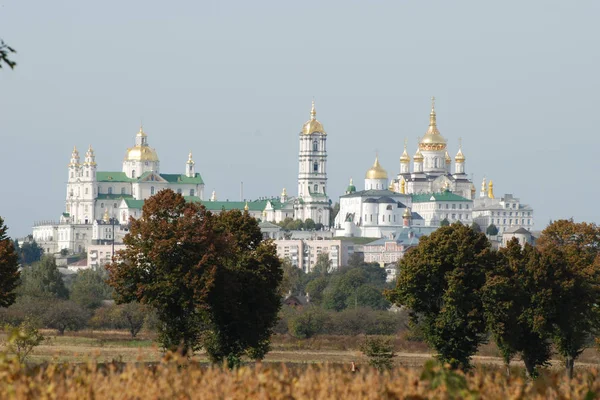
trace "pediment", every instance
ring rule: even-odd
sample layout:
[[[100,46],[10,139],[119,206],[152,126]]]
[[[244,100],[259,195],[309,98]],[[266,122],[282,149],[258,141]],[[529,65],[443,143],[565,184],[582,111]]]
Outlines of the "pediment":
[[[154,172],[152,172],[145,174],[139,178],[139,182],[160,182],[167,183],[168,181],[161,177],[158,173]]]

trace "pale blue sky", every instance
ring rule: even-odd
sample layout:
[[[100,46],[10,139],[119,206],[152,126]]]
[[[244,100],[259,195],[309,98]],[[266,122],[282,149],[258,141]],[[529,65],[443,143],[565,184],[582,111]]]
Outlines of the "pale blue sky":
[[[298,132],[309,116],[311,99],[316,98],[318,116],[328,133],[328,190],[334,200],[343,192],[351,176],[361,189],[364,176],[378,150],[382,166],[392,175],[398,173],[404,138],[408,138],[411,157],[416,148],[416,138],[426,132],[431,95],[436,95],[439,131],[448,139],[451,157],[457,152],[458,138],[462,136],[467,173],[474,173],[477,189],[483,175],[494,180],[496,194],[512,193],[535,208],[536,229],[542,229],[551,218],[573,217],[577,220],[597,221],[599,124],[598,104],[599,78],[600,1],[247,1],[241,2],[211,1],[58,1],[0,0],[0,37],[18,50],[16,70],[0,70],[0,168],[5,174],[0,190],[0,215],[4,217],[13,237],[28,234],[34,220],[57,219],[64,208],[68,160],[74,144],[81,150],[93,144],[100,170],[120,170],[126,147],[132,146],[141,118],[151,145],[158,150],[162,172],[183,172],[189,149],[194,152],[196,164],[206,183],[205,198],[215,189],[220,200],[239,198],[239,183],[243,180],[246,198],[279,194],[284,186],[290,194],[296,194]]]

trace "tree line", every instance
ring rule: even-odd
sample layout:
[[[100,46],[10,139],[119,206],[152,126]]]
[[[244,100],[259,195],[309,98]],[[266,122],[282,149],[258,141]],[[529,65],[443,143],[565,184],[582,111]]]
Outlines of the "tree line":
[[[576,223],[571,220],[560,220],[549,225],[537,240],[535,247],[528,244],[521,246],[515,238],[504,248],[494,252],[485,235],[461,224],[442,227],[427,237],[423,237],[418,246],[408,252],[399,263],[399,273],[396,288],[386,292],[387,298],[393,303],[407,307],[411,312],[411,324],[419,326],[427,343],[436,350],[441,360],[454,368],[469,369],[472,355],[491,337],[496,342],[507,366],[516,355],[520,355],[530,376],[535,376],[540,366],[547,365],[554,349],[564,358],[568,376],[573,377],[574,361],[589,344],[599,327],[600,281],[600,229],[593,224]]]

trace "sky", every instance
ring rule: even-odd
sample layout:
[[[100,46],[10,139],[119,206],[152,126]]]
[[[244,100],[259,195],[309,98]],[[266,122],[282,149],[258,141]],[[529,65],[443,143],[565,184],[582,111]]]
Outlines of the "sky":
[[[297,193],[298,135],[315,99],[318,118],[328,133],[328,192],[335,202],[352,177],[359,190],[376,154],[391,177],[397,174],[405,137],[412,157],[418,140],[427,130],[431,96],[435,96],[438,125],[453,158],[461,137],[468,175],[472,174],[478,191],[483,177],[493,180],[496,197],[509,192],[534,208],[536,229],[542,230],[551,219],[572,218],[578,221],[598,222],[598,149],[600,145],[598,104],[600,55],[598,50],[600,1],[354,1],[84,1],[0,0],[0,38],[17,50],[15,70],[0,69],[0,211],[12,237],[28,235],[35,220],[57,220],[65,207],[67,167],[74,144],[82,155],[89,144],[95,149],[99,170],[120,170],[127,147],[131,147],[141,122],[161,160],[161,173],[183,173],[189,150],[193,151],[196,167],[205,181],[205,200],[214,189],[219,200],[240,200],[240,181],[247,199],[278,195],[285,186],[291,196]]]

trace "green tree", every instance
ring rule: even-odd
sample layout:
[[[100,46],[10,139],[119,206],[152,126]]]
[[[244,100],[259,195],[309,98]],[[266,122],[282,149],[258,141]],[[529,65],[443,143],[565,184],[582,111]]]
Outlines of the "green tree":
[[[16,66],[16,62],[13,61],[9,58],[11,53],[16,53],[15,49],[7,45],[4,41],[0,39],[0,68],[2,68],[4,64],[12,69]]]
[[[202,206],[195,203],[187,203],[182,196],[170,190],[163,190],[145,201],[142,217],[131,221],[129,234],[124,237],[126,248],[120,252],[118,261],[107,266],[109,273],[109,284],[114,288],[117,302],[126,303],[137,301],[150,306],[156,310],[159,322],[158,339],[165,350],[180,350],[184,355],[201,348],[201,338],[206,325],[209,306],[208,297],[213,288],[217,269],[220,264],[220,259],[228,250],[223,236],[217,233],[215,217]]]
[[[294,222],[293,218],[287,217],[282,221],[277,224],[282,227],[285,230],[290,230],[290,224]]]
[[[293,265],[290,260],[286,258],[282,260],[281,264],[283,273],[282,280],[280,286],[280,296],[284,296],[291,292],[293,294],[299,294],[304,290],[303,283],[303,278],[305,274],[303,270]]]
[[[477,232],[482,232],[481,227],[475,222],[474,221],[471,225],[471,229],[472,229]]]
[[[315,230],[315,225],[316,225],[314,220],[310,218],[309,218],[304,221],[304,226],[306,230]]]
[[[43,254],[43,249],[39,246],[35,240],[25,241],[20,247],[18,241],[15,240],[15,248],[19,256],[19,262],[24,265],[29,265],[40,260]]]
[[[445,226],[449,226],[450,224],[449,220],[446,218],[445,218],[440,222],[440,226],[444,227]]]
[[[40,298],[54,298],[67,299],[69,294],[62,277],[59,271],[53,256],[48,255],[43,257],[40,261],[30,266],[23,267],[21,277],[22,283],[17,292],[21,295]]]
[[[331,260],[329,259],[329,255],[326,253],[322,253],[317,255],[317,259],[313,267],[312,272],[323,275],[329,273],[331,269]]]
[[[370,366],[382,372],[385,370],[391,370],[393,366],[393,359],[395,356],[394,348],[392,340],[388,338],[374,337],[370,337],[366,336],[364,343],[360,347],[361,352],[368,358],[368,362]]]
[[[348,259],[348,267],[353,268],[359,267],[363,265],[364,265],[364,253],[360,252],[356,252],[351,255]]]
[[[304,222],[298,218],[287,225],[287,229],[292,230],[300,230],[304,229]]]
[[[99,270],[86,269],[78,272],[71,289],[70,299],[85,308],[94,309],[100,306],[103,300],[110,299],[112,294],[112,289],[106,282],[107,274]]]
[[[522,249],[517,239],[513,238],[506,246],[500,250],[498,261],[493,269],[488,272],[485,285],[482,291],[482,297],[488,329],[490,330],[507,366],[507,372],[510,373],[509,364],[514,355],[518,353],[522,356],[529,377],[537,377],[537,368],[547,364],[551,354],[551,348],[546,321],[548,317],[544,305],[539,302],[548,286],[538,252],[528,244]]]
[[[600,243],[600,229],[594,224],[576,223],[571,220],[557,220],[548,226],[541,234],[536,244],[543,256],[544,273],[548,274],[549,287],[544,290],[546,306],[553,313],[549,320],[552,325],[554,340],[558,353],[564,356],[568,378],[572,378],[575,361],[588,344],[593,334],[600,325],[600,259],[599,255]]]
[[[310,338],[318,334],[322,333],[327,322],[327,314],[322,310],[317,307],[312,306],[308,306],[289,320],[288,324],[289,324],[288,328],[290,333],[297,338]]]
[[[273,242],[264,240],[257,221],[249,213],[233,210],[220,213],[217,217],[217,228],[223,232],[229,247],[220,256],[220,265],[217,269],[213,287],[208,296],[209,311],[208,315],[210,332],[206,332],[207,343],[204,347],[213,362],[220,362],[226,358],[230,366],[244,354],[250,354],[253,358],[262,357],[269,347],[269,342],[281,304],[279,289],[283,274],[280,260],[277,255]]]
[[[485,274],[494,259],[490,244],[486,237],[461,224],[453,224],[439,229],[430,235],[421,238],[418,246],[408,251],[400,262],[399,275],[396,288],[386,292],[389,300],[396,304],[408,307],[412,312],[411,316],[413,323],[422,323],[425,338],[428,344],[438,352],[438,358],[456,368],[470,368],[470,357],[476,352],[479,345],[485,341],[486,329],[480,292],[485,282]]]
[[[390,306],[390,304],[383,294],[382,290],[367,284],[363,284],[353,293],[347,297],[346,302],[347,307],[367,307],[376,310],[387,310]]]
[[[15,290],[19,283],[19,279],[20,275],[18,267],[18,256],[16,252],[12,241],[7,235],[7,231],[8,229],[4,223],[4,221],[0,216],[0,307],[7,307],[14,303],[16,298]],[[0,61],[2,61],[0,52]]]
[[[47,307],[44,317],[44,323],[46,327],[56,329],[59,335],[63,336],[65,330],[76,331],[83,329],[86,325],[90,316],[87,310],[70,300],[53,300]]]
[[[498,229],[495,224],[490,224],[486,229],[486,234],[490,236],[494,236],[498,234]]]
[[[26,320],[17,326],[13,326],[9,324],[5,326],[4,330],[7,335],[6,346],[7,351],[14,354],[20,363],[24,363],[27,357],[32,353],[34,349],[42,343],[45,338],[31,321]]]
[[[318,304],[322,303],[323,297],[323,292],[327,287],[329,283],[329,277],[321,275],[316,277],[316,278],[311,280],[307,284],[305,288],[307,293],[310,295],[310,299],[311,303]]]

